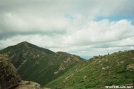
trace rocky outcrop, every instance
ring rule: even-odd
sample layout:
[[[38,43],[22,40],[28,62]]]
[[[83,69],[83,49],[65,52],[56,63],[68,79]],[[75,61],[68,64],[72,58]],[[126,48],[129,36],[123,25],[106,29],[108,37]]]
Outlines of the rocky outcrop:
[[[21,80],[21,78],[19,74],[17,72],[16,68],[11,64],[9,60],[8,55],[4,54],[0,54],[0,89],[40,89],[40,84],[30,81],[25,81]]]
[[[15,67],[11,64],[9,60],[8,55],[4,54],[0,54],[0,89],[7,89],[17,86],[20,81],[21,81],[21,77],[20,76],[17,72]]]
[[[23,80],[17,85],[19,86],[12,88],[15,89],[40,89],[40,84],[36,83],[37,82],[27,81],[23,81]]]
[[[126,69],[130,71],[134,71],[134,64],[131,64],[127,65]]]

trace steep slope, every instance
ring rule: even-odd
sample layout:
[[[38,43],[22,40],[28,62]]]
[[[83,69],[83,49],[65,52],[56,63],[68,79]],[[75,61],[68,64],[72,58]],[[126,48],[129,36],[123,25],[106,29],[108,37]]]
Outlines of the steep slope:
[[[134,88],[134,50],[129,50],[131,51],[123,51],[125,52],[120,51],[112,54],[110,54],[103,56],[96,56],[89,60],[84,62],[82,62],[76,65],[72,69],[68,71],[63,75],[46,85],[45,87],[49,87],[53,89],[105,89],[105,86],[117,85],[121,85],[130,86],[131,89]]]
[[[67,52],[59,52],[55,53],[47,49],[41,48],[27,42],[22,42],[18,44],[13,46],[8,47],[0,51],[0,53],[4,53],[8,54],[11,61],[17,69],[19,74],[21,75],[22,79],[27,80],[29,80],[37,82],[41,84],[41,85],[45,85],[55,79],[62,75],[66,72],[72,68],[77,64],[82,61],[84,61],[83,59],[78,56],[66,53]]]

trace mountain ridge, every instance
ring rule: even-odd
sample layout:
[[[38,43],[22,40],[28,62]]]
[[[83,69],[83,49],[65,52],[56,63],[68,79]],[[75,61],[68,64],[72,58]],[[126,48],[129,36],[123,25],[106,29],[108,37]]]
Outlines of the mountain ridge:
[[[47,84],[49,82],[65,73],[65,72],[69,70],[73,67],[79,62],[84,60],[85,59],[81,58],[78,56],[64,52],[53,52],[50,50],[43,48],[41,48],[37,46],[30,43],[24,41],[24,42],[19,43],[16,45],[8,47],[0,51],[0,53],[4,53],[8,54],[11,61],[17,69],[18,72],[24,80],[29,80],[37,82],[43,85]],[[38,76],[39,75],[41,76]],[[45,80],[42,80],[43,79]]]
[[[123,51],[119,51],[111,54],[95,56],[89,60],[86,60],[77,55],[59,51],[60,52],[52,52],[48,50],[46,54],[46,49],[41,48],[37,46],[30,44],[26,42],[22,42],[18,44],[17,45],[6,48],[0,51],[0,53],[4,53],[8,54],[11,61],[15,66],[18,70],[17,69],[18,73],[22,76],[22,79],[33,81],[40,83],[45,88],[47,87],[53,89],[104,89],[106,85],[107,86],[111,86],[115,85],[120,86],[124,85],[125,86],[127,85],[134,86],[134,50]]]
[[[67,74],[65,74],[53,81],[46,85],[46,87],[49,87],[53,89],[55,88],[62,89],[105,89],[105,86],[129,86],[133,89],[134,87],[134,50],[129,50],[127,51],[122,51],[116,52],[112,54],[108,54],[103,56],[95,56],[91,59],[87,61],[82,63],[82,62],[74,67],[70,70],[65,73]]]

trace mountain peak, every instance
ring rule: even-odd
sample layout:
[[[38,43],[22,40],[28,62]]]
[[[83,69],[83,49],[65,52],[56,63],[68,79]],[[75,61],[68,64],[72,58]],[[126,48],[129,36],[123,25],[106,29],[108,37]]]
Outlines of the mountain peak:
[[[26,41],[24,41],[19,43],[23,44],[28,44],[28,42]]]
[[[9,55],[12,50],[14,54],[22,52],[25,52],[25,54],[28,53],[31,53],[31,55],[33,55],[37,53],[41,54],[39,53],[48,54],[54,54],[54,52],[50,50],[45,48],[39,47],[33,44],[26,41],[22,41],[24,42],[21,42],[15,45],[11,46],[8,47],[0,51],[0,53],[7,53],[8,51]],[[29,54],[29,55],[30,55],[30,54]]]
[[[23,41],[17,44],[18,45],[35,45],[31,43],[26,41]]]
[[[29,42],[25,41],[23,41],[19,43],[17,44],[29,44]]]
[[[23,46],[27,48],[29,48],[29,44],[31,44],[26,41],[24,41],[19,43],[18,42],[17,46]]]
[[[20,43],[29,43],[27,41],[23,41]]]

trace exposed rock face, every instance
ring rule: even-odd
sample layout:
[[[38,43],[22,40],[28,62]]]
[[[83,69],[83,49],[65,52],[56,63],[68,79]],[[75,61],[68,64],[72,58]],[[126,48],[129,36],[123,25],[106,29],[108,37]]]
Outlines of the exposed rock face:
[[[0,54],[0,89],[8,89],[18,85],[18,84],[21,80],[20,76],[19,75],[16,70],[16,69],[10,62],[8,58],[8,55],[4,54]]]
[[[16,68],[11,64],[9,60],[8,55],[4,54],[0,54],[0,89],[40,89],[40,84],[30,81],[22,81],[20,76],[17,72]]]

